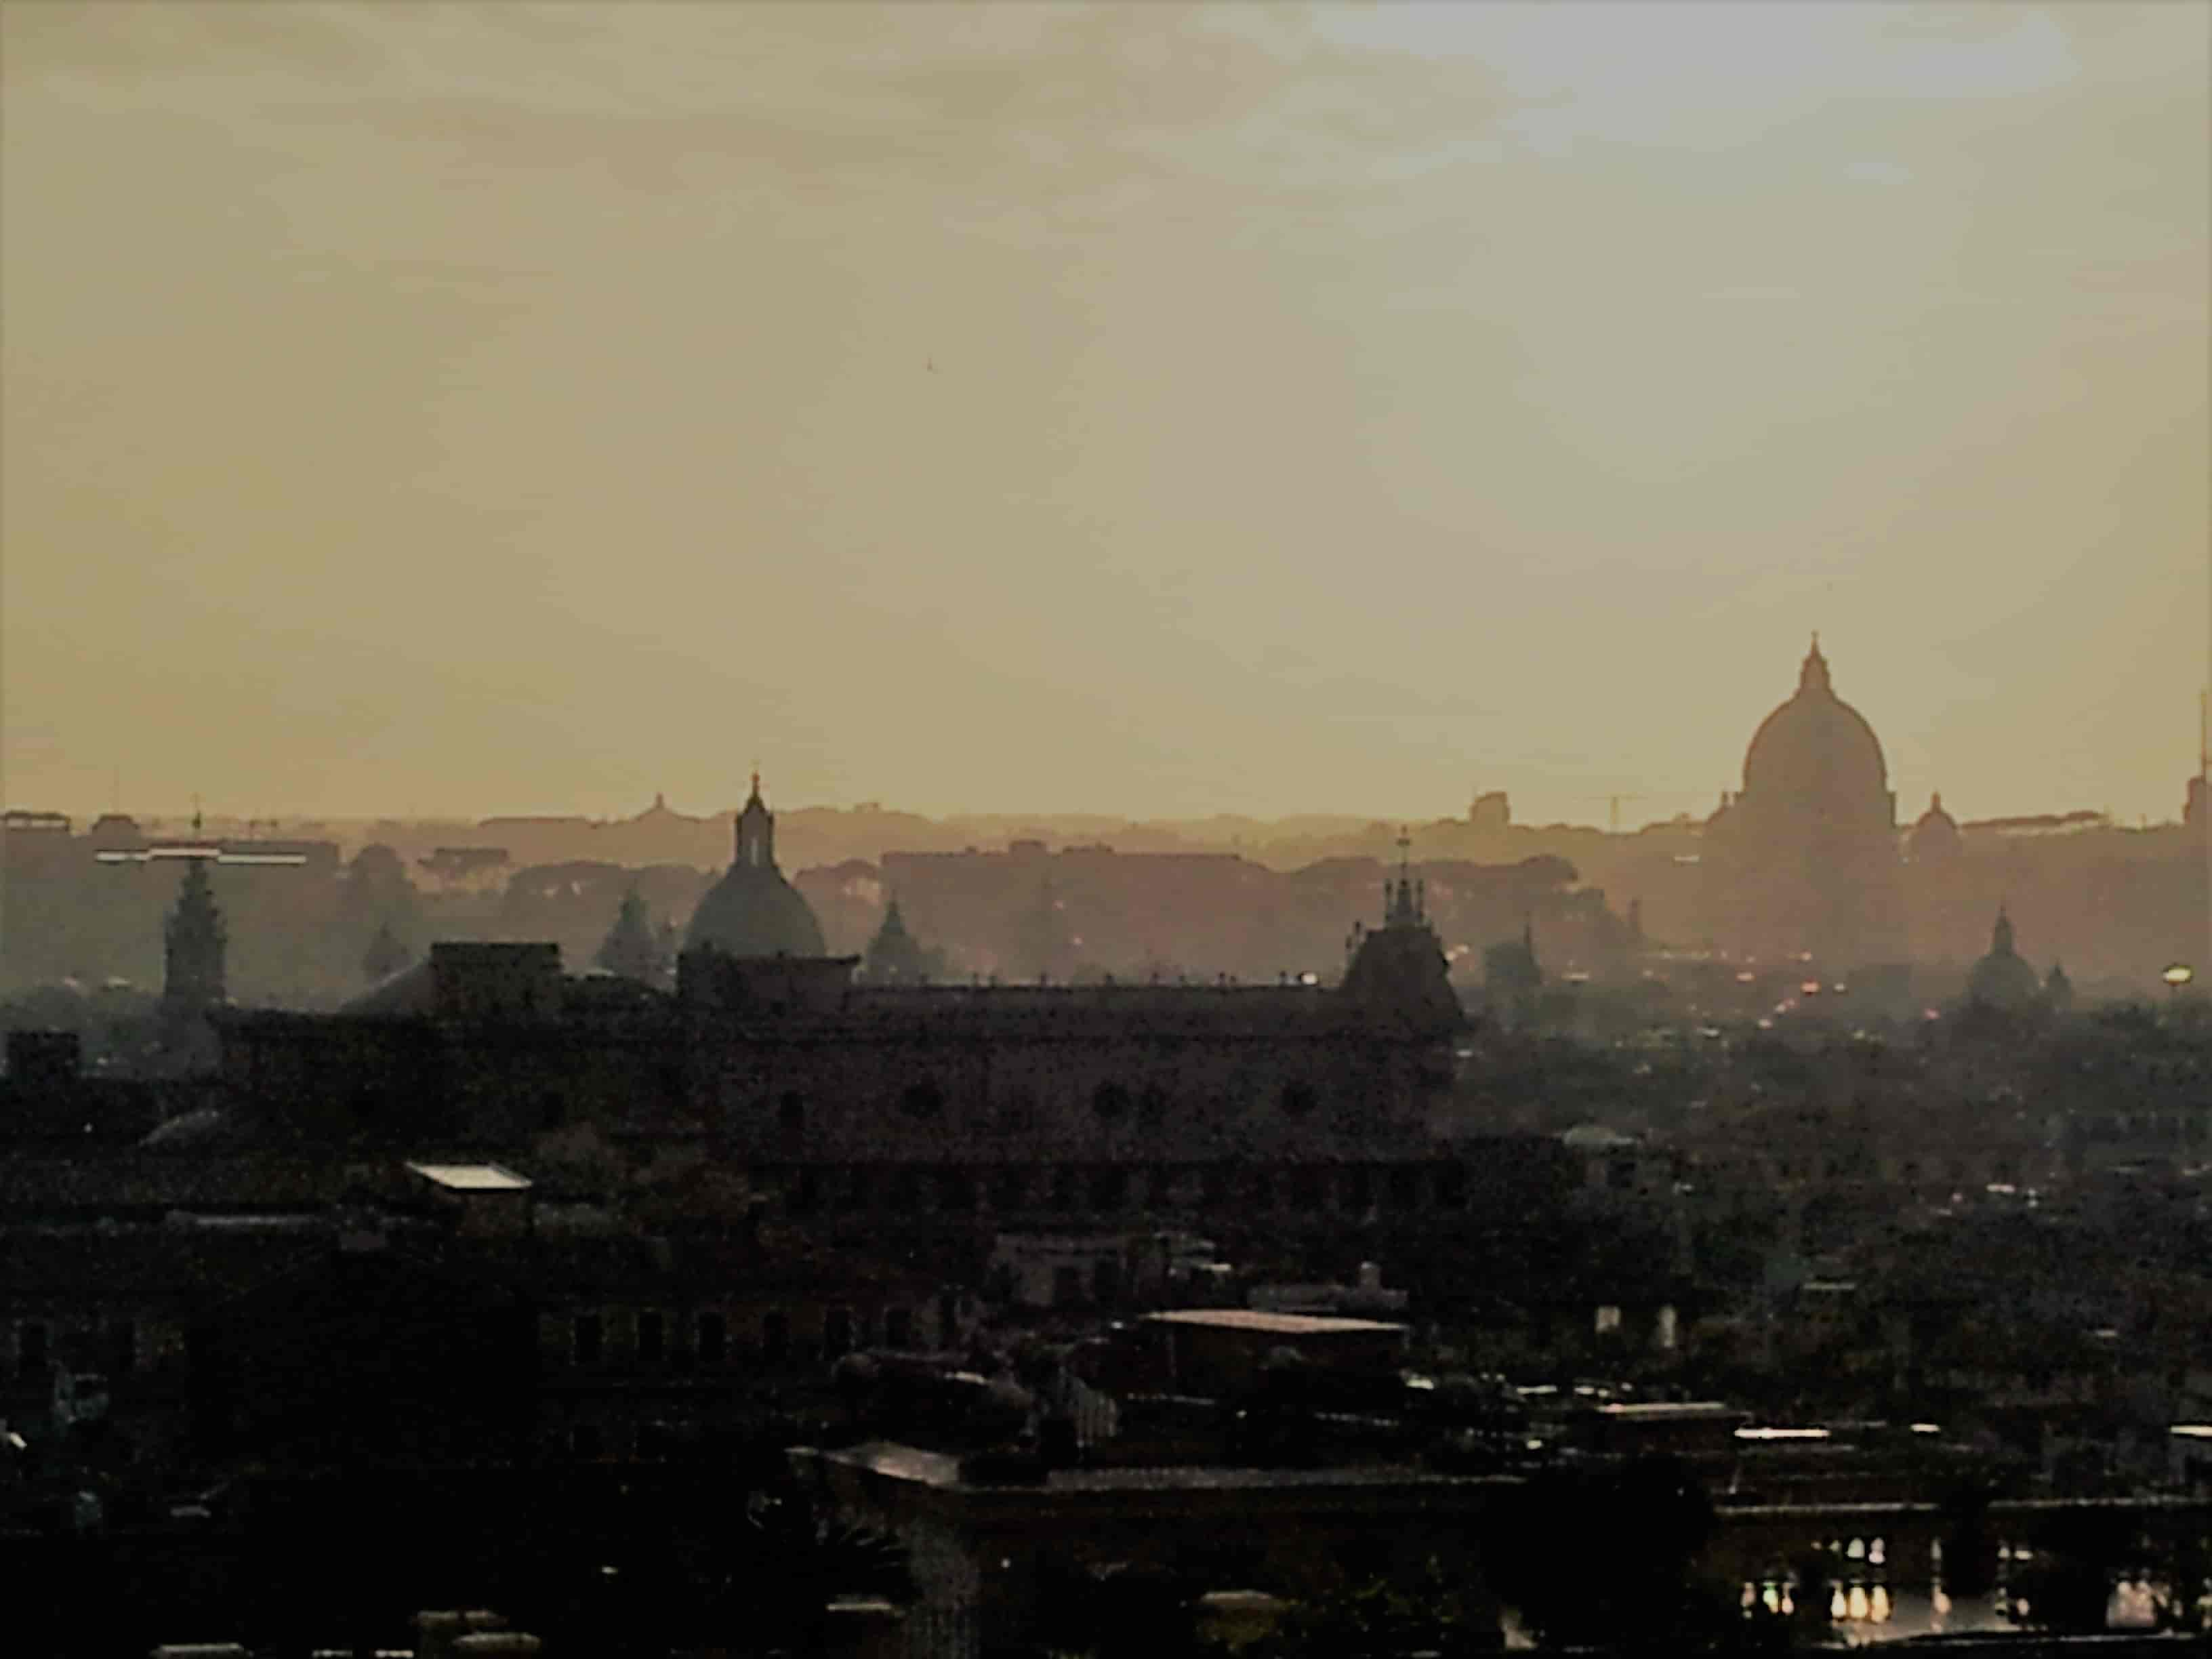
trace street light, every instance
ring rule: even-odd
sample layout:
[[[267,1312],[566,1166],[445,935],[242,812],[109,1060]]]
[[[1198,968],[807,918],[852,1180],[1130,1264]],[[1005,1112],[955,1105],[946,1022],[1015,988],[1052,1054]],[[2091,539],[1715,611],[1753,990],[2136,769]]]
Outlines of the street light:
[[[2172,994],[2171,1000],[2178,1000],[2179,994],[2194,980],[2193,969],[2188,963],[2176,963],[2166,967],[2161,976]]]

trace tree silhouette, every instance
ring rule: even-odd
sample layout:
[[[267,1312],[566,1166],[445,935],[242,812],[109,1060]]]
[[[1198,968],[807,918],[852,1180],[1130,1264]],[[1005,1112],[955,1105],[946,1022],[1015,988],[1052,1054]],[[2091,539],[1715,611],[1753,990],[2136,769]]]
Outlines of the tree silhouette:
[[[2107,1628],[2108,1609],[2114,1582],[2134,1553],[2133,1528],[2106,1512],[2062,1516],[2045,1528],[2028,1563],[2016,1565],[2006,1580],[2006,1613],[2014,1621],[2036,1628],[2071,1634],[2099,1633]]]
[[[1499,1508],[1489,1547],[1496,1589],[1545,1647],[1628,1647],[1653,1651],[1741,1651],[1772,1637],[1743,1618],[1732,1594],[1698,1578],[1692,1568],[1715,1524],[1711,1503],[1693,1471],[1678,1459],[1648,1456],[1603,1472],[1554,1471],[1538,1476]]]
[[[1503,1633],[1493,1601],[1455,1583],[1431,1559],[1419,1580],[1401,1585],[1380,1577],[1340,1587],[1298,1604],[1272,1632],[1243,1650],[1249,1659],[1408,1659],[1416,1654],[1450,1659],[1502,1650]]]

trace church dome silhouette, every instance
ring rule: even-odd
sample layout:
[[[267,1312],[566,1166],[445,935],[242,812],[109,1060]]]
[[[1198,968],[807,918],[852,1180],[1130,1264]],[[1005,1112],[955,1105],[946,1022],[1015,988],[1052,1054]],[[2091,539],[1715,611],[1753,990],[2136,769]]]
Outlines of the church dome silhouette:
[[[1822,808],[1847,816],[1885,808],[1888,799],[1886,763],[1879,741],[1869,723],[1856,709],[1836,696],[1816,637],[1802,668],[1798,692],[1767,715],[1753,735],[1744,764],[1744,793],[1763,799]]]
[[[1915,863],[1929,863],[1955,856],[1962,850],[1963,836],[1955,819],[1942,805],[1940,793],[1932,796],[1929,810],[1914,823],[1907,840],[1909,855]]]
[[[1968,979],[1969,1001],[2008,1012],[2023,1008],[2038,1000],[2042,987],[2038,976],[2030,964],[2016,952],[2014,929],[2006,909],[2002,905],[1992,931],[1991,949],[1973,965]]]
[[[760,795],[758,774],[754,774],[751,794],[736,820],[736,858],[725,875],[701,900],[687,927],[686,950],[714,949],[736,957],[820,957],[828,953],[819,923],[806,899],[781,874],[774,857],[774,819]]]

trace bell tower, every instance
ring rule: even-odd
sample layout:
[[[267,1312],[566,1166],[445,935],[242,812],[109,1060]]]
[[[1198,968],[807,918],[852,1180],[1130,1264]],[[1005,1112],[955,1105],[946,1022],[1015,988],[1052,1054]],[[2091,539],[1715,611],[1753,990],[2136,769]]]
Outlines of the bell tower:
[[[765,805],[760,792],[760,775],[756,769],[751,775],[751,793],[738,817],[735,828],[735,862],[740,866],[764,869],[775,869],[774,836],[774,817]]]
[[[212,1033],[206,1017],[227,1000],[227,930],[212,893],[206,858],[192,858],[186,863],[177,903],[165,924],[165,971],[160,1018],[172,1062],[191,1068],[212,1060]]]

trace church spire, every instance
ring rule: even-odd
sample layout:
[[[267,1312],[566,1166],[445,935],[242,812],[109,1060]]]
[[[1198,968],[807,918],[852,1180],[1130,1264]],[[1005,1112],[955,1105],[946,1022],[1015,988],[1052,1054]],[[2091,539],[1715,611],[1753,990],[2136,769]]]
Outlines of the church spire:
[[[1410,869],[1410,833],[1402,829],[1397,840],[1399,863],[1396,881],[1386,883],[1386,927],[1418,926],[1423,922],[1424,892],[1417,888]]]
[[[163,994],[164,1009],[173,1017],[195,1017],[227,1000],[226,955],[228,933],[212,893],[205,858],[189,859],[179,887],[179,900],[165,927],[165,975]]]
[[[2016,954],[2014,927],[2008,917],[2008,906],[2002,899],[1992,933],[1991,954],[1996,956],[2011,956]]]

